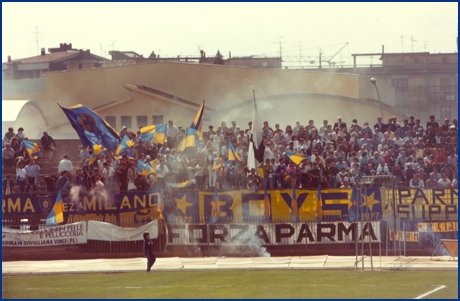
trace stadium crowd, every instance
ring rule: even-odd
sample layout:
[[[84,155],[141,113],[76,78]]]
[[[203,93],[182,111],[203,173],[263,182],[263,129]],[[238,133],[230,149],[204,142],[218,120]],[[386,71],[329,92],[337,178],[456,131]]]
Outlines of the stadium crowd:
[[[440,126],[433,115],[425,127],[412,116],[399,124],[394,116],[385,123],[379,116],[375,121],[361,124],[354,118],[349,126],[339,116],[334,124],[324,119],[319,127],[311,119],[304,125],[298,120],[294,126],[288,125],[283,129],[278,123],[273,125],[266,121],[262,122],[263,150],[263,160],[256,169],[248,169],[247,162],[252,122],[242,129],[234,120],[228,125],[223,121],[216,129],[211,125],[202,132],[202,145],[181,151],[176,150],[185,135],[185,129],[168,120],[165,145],[138,139],[141,131],[131,132],[124,125],[120,133],[122,139],[126,134],[134,144],[136,159],[124,155],[119,157],[108,151],[90,161],[92,150],[82,147],[80,151],[80,167],[74,168],[67,155],[59,163],[57,175],[45,176],[48,191],[69,190],[72,185],[77,185],[86,191],[103,187],[110,191],[148,190],[157,184],[163,187],[168,183],[184,183],[190,180],[196,180],[192,187],[198,189],[213,189],[217,184],[220,189],[251,189],[255,191],[260,189],[307,188],[352,188],[362,176],[381,175],[393,175],[399,188],[445,188],[458,186],[457,120],[445,120]],[[19,128],[17,135],[11,127],[4,137],[3,168],[16,169],[16,176],[3,179],[3,194],[11,193],[11,185],[17,184],[19,191],[35,191],[40,169],[33,158],[29,158],[21,142],[26,139],[23,128]],[[41,140],[41,150],[54,156],[57,143],[45,132]],[[146,177],[137,170],[137,159],[150,164],[153,172]],[[228,161],[229,140],[241,159]],[[302,160],[297,165],[289,155],[294,154]]]

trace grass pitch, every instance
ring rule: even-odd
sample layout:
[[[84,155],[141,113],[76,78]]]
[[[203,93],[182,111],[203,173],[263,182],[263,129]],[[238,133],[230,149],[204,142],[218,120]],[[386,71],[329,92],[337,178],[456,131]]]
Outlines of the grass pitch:
[[[181,271],[155,271],[149,274],[144,272],[118,273],[64,274],[16,276],[2,276],[2,298],[51,298],[56,299],[69,298],[73,299],[90,298],[102,299],[113,298],[211,298],[215,299],[242,298],[268,299],[277,298],[319,298],[323,299],[380,298],[416,298],[441,286],[446,286],[423,298],[458,299],[458,271],[368,271],[344,270],[183,270]]]

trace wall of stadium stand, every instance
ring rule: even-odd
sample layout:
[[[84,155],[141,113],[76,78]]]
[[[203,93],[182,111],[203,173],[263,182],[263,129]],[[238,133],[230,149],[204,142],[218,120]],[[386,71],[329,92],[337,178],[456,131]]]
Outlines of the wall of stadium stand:
[[[172,257],[176,256],[189,257],[222,256],[231,256],[235,257],[244,256],[261,256],[261,249],[265,255],[276,256],[296,256],[321,255],[354,256],[358,246],[358,253],[364,252],[368,256],[371,252],[375,257],[380,254],[394,256],[402,255],[411,256],[431,256],[437,245],[437,241],[412,245],[406,243],[405,237],[410,237],[405,233],[401,233],[403,238],[398,240],[389,239],[393,225],[386,221],[382,221],[379,228],[381,240],[380,244],[376,242],[368,242],[356,244],[355,242],[342,243],[310,244],[305,243],[281,245],[272,244],[266,245],[245,245],[231,246],[223,244],[214,244],[204,243],[185,245],[177,245],[168,244],[167,225],[160,223],[158,239],[154,239],[154,251],[158,257]],[[2,247],[2,261],[23,260],[87,259],[98,258],[122,258],[143,257],[143,241],[129,241],[117,242],[88,240],[86,244],[38,247]],[[46,194],[44,177],[51,174],[57,174],[58,164],[64,154],[68,154],[74,165],[79,167],[79,140],[56,140],[57,146],[57,151],[54,159],[50,161],[44,158],[39,158],[38,163],[41,167],[41,174],[40,185],[42,189],[38,194]],[[2,218],[2,226],[15,229],[25,229],[36,230],[44,224],[43,219],[29,218],[23,221],[19,218],[11,219]],[[273,227],[266,227],[268,236],[275,236]],[[2,179],[9,173],[14,174],[14,170],[2,170]],[[403,231],[409,226],[404,222],[400,222],[399,229]],[[456,231],[447,238],[458,239],[458,235]],[[298,222],[290,223],[296,227],[306,223]],[[442,215],[437,219],[440,223],[446,221]],[[202,223],[200,226],[211,227],[211,223]],[[315,227],[314,223],[309,223],[311,227]],[[133,223],[133,227],[139,227]]]

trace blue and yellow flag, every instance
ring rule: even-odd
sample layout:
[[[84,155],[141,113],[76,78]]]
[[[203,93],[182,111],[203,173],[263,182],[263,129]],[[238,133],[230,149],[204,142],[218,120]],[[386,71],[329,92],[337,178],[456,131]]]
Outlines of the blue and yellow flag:
[[[56,225],[64,222],[64,204],[61,189],[58,194],[54,205],[53,208],[46,219],[46,225]]]
[[[215,223],[218,221],[220,214],[220,210],[218,194],[218,190],[217,186],[215,186],[214,195],[214,199],[212,203],[211,219],[211,223]]]
[[[37,159],[39,154],[40,154],[40,149],[38,144],[28,140],[23,140],[23,144],[26,149],[26,151],[30,158]]]
[[[202,126],[203,116],[205,104],[205,100],[204,99],[194,118],[189,128],[193,129],[196,131],[197,141],[202,141]],[[198,145],[195,141],[195,145],[188,145],[186,144],[186,140],[189,135],[186,129],[186,137],[182,139],[177,147],[178,152],[179,151],[183,151],[188,147]]]
[[[116,158],[119,159],[124,155],[125,155],[130,158],[136,158],[136,155],[134,150],[133,149],[134,143],[126,134],[122,139],[115,152]]]
[[[321,223],[323,218],[322,202],[321,187],[322,186],[318,185],[318,188],[316,200],[316,219],[317,223]]]
[[[157,125],[151,125],[145,126],[141,128],[140,129],[141,134],[139,135],[138,139],[146,141],[153,142],[163,145],[165,140],[166,135],[167,125],[165,124],[159,124]]]
[[[269,197],[266,186],[264,192],[264,217],[265,221],[270,221],[271,213],[270,215],[271,207]]]
[[[96,145],[98,144],[92,146],[92,152],[88,158],[87,160],[89,164],[92,164],[96,159],[96,158],[100,157],[103,153],[104,152],[104,148],[100,145]]]
[[[292,190],[291,201],[291,219],[294,223],[295,222],[299,220],[299,211],[297,202],[296,191],[294,186]]]
[[[225,163],[224,165],[222,158],[220,157],[218,157],[213,160],[213,164],[212,169],[218,169],[222,167],[225,167]]]
[[[113,128],[95,112],[88,108],[80,104],[67,108],[65,108],[60,106],[68,118],[72,126],[76,131],[84,147],[96,145],[97,144],[115,153],[115,151],[121,139],[117,131]]]
[[[228,142],[228,161],[241,161],[241,159],[240,155],[233,146],[230,140]]]
[[[202,138],[202,126],[203,116],[205,104],[205,100],[203,100],[201,105],[197,112],[197,113],[190,126],[190,128],[192,128],[196,130],[199,137]]]
[[[177,188],[185,188],[190,186],[196,184],[196,180],[195,179],[191,179],[181,183],[167,183],[170,187]]]
[[[155,172],[155,171],[151,166],[149,163],[144,162],[140,160],[137,160],[137,167],[139,174],[143,176],[147,176]]]
[[[186,128],[186,135],[184,139],[182,140],[183,142],[181,148],[183,147],[183,151],[184,150],[189,147],[197,146],[202,145],[202,143],[198,134],[197,130],[196,130],[192,128]],[[182,150],[179,148],[178,146],[178,150]]]
[[[308,156],[304,154],[290,152],[286,152],[286,153],[290,160],[296,164],[297,166],[305,159],[309,160],[308,159]]]

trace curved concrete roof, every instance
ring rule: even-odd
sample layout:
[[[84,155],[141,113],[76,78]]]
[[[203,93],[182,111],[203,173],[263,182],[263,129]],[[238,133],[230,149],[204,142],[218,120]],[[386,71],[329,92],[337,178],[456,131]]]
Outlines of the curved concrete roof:
[[[30,100],[2,100],[2,122],[5,121],[16,121],[17,118],[19,114],[22,109]]]

